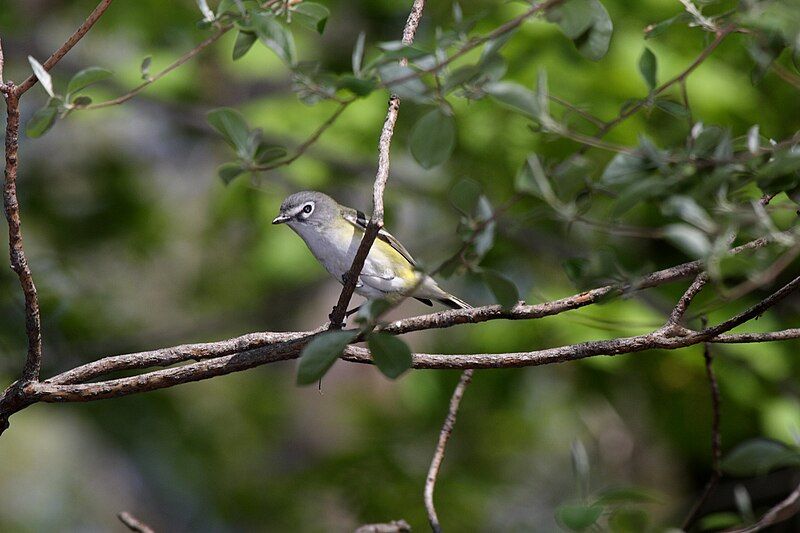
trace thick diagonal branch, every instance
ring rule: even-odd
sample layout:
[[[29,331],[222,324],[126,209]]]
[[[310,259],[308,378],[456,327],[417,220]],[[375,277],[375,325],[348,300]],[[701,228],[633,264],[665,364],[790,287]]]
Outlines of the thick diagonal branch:
[[[44,69],[48,71],[54,67],[84,36],[92,27],[108,8],[113,0],[102,0],[90,14],[77,30],[68,38],[66,42],[49,57],[43,64]],[[30,75],[24,82],[20,84],[17,90],[17,95],[22,95],[39,81],[34,75]]]

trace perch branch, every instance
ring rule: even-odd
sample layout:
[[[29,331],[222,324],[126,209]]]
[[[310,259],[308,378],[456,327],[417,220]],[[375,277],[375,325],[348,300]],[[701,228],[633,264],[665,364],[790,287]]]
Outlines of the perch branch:
[[[341,327],[349,304],[370,249],[384,222],[384,210],[383,195],[389,176],[391,143],[399,111],[400,101],[398,95],[392,94],[389,99],[387,114],[384,122],[379,141],[379,148],[378,167],[373,187],[373,212],[354,257],[350,268],[342,281],[343,287],[337,302],[329,316],[331,329]],[[424,8],[425,0],[415,0],[404,28],[402,41],[404,45],[412,45]],[[400,61],[401,65],[407,64],[407,60],[403,57]]]

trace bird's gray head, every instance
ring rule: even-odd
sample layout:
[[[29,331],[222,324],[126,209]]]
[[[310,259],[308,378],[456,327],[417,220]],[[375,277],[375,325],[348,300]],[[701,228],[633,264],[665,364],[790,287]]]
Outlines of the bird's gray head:
[[[271,223],[276,224],[286,223],[292,228],[302,225],[320,226],[324,221],[332,221],[339,213],[339,207],[336,201],[324,193],[313,191],[302,191],[291,195],[285,199],[281,205],[279,214]]]

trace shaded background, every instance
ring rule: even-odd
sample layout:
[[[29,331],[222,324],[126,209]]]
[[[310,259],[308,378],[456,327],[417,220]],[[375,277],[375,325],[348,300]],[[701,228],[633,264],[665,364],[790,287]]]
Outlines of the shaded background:
[[[321,189],[346,204],[369,211],[379,129],[385,112],[386,93],[377,93],[353,105],[307,154],[289,167],[223,186],[214,169],[232,156],[204,119],[208,109],[233,105],[274,141],[297,145],[331,114],[335,104],[304,105],[291,93],[287,69],[260,44],[235,64],[230,59],[234,32],[124,106],[72,114],[41,139],[21,139],[20,198],[26,247],[41,299],[45,345],[44,376],[111,354],[224,338],[258,330],[310,329],[324,322],[339,290],[289,228],[269,225],[283,196],[303,188]],[[422,485],[457,372],[413,371],[392,383],[370,367],[337,363],[321,389],[294,387],[294,361],[166,390],[89,404],[37,405],[15,416],[0,443],[0,531],[121,530],[115,513],[127,509],[161,531],[344,531],[362,523],[402,518],[425,531]],[[679,524],[709,473],[710,407],[700,348],[655,352],[530,369],[480,371],[466,396],[436,492],[440,521],[451,531],[553,531],[555,506],[577,496],[569,457],[571,444],[579,439],[589,451],[592,490],[633,484],[661,495],[648,509],[653,524]],[[458,248],[458,214],[448,201],[448,190],[461,178],[477,180],[495,206],[511,198],[513,177],[529,152],[563,158],[576,145],[532,135],[525,120],[485,100],[470,104],[455,100],[459,142],[449,163],[426,172],[413,161],[406,145],[411,125],[425,110],[408,102],[402,107],[393,146],[392,175],[387,193],[388,226],[425,264],[437,264]],[[647,94],[635,65],[644,46],[642,28],[679,12],[678,2],[604,0],[616,27],[609,54],[597,64],[581,58],[554,25],[529,21],[504,50],[511,77],[529,86],[546,67],[551,91],[609,120],[626,100]],[[530,303],[575,292],[561,265],[565,259],[608,251],[633,272],[664,267],[688,258],[660,240],[623,238],[580,225],[565,229],[533,200],[525,200],[501,220],[496,244],[483,263],[512,277]],[[200,17],[193,2],[117,2],[53,72],[57,85],[90,64],[114,70],[115,80],[87,91],[98,100],[118,95],[138,83],[141,59],[152,54],[154,73],[207,36],[194,25]],[[415,350],[447,353],[519,351],[648,331],[661,323],[683,287],[679,284],[567,315],[528,322],[495,322],[406,337]],[[799,422],[797,341],[780,344],[714,347],[723,400],[723,448],[758,434],[792,443]],[[778,139],[792,134],[798,123],[797,93],[770,74],[756,88],[749,83],[752,62],[735,34],[688,81],[695,119],[730,126],[737,136],[758,122],[764,135]],[[27,54],[43,61],[80,23],[96,2],[4,0],[0,14],[7,80],[28,76]],[[296,30],[300,58],[321,58],[329,68],[346,72],[358,32],[366,31],[368,43],[399,38],[409,7],[394,1],[326,1],[332,12],[324,37]],[[15,378],[24,360],[23,302],[16,278],[5,268],[0,273],[0,376],[4,385]],[[680,25],[648,44],[657,55],[661,81],[688,65],[705,44],[703,34]],[[632,144],[642,132],[662,143],[685,137],[688,125],[658,111],[637,114],[608,138]],[[520,11],[520,6],[463,0],[465,15],[485,14],[476,29],[487,32]],[[493,302],[477,278],[461,275],[442,284],[475,305]],[[749,327],[763,331],[796,325],[798,302],[793,298]],[[451,24],[449,1],[426,8],[418,39],[429,42],[436,26]],[[38,85],[23,100],[23,122],[46,100]],[[633,215],[638,225],[656,224],[659,215],[644,208]],[[399,317],[427,311],[410,301],[394,313]],[[610,155],[590,152],[592,164],[601,169]],[[709,314],[713,322],[751,301]]]

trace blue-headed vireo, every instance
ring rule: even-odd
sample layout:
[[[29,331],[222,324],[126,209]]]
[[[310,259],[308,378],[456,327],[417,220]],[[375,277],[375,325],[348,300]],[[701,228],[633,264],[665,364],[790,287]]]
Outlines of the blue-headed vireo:
[[[280,208],[280,213],[271,223],[276,224],[285,223],[303,239],[314,256],[335,279],[342,283],[351,266],[368,222],[364,212],[340,205],[328,195],[314,191],[303,191],[291,195],[284,200]],[[415,269],[415,261],[402,244],[388,232],[382,228],[370,250],[356,285],[355,292],[367,298],[398,297],[411,296],[430,306],[434,300],[452,308],[471,308],[469,304],[441,289],[431,277]]]

